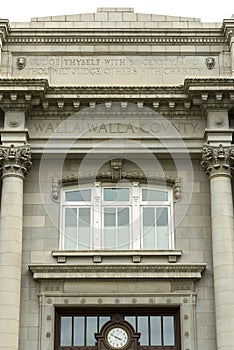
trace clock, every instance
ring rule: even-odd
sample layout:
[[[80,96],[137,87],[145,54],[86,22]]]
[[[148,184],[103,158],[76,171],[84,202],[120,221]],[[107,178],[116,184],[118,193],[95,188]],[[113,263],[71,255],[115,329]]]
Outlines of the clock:
[[[109,329],[106,335],[106,342],[109,347],[116,350],[117,349],[122,349],[126,348],[129,344],[130,338],[129,332],[124,328],[118,325],[119,326],[115,326]]]

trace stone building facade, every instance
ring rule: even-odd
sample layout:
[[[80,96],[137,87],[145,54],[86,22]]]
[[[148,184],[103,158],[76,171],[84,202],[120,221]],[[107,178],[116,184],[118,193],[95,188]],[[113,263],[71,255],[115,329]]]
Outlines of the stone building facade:
[[[234,158],[233,138],[234,112],[234,18],[218,23],[202,23],[199,19],[135,13],[132,8],[99,8],[96,13],[53,17],[33,18],[30,23],[10,23],[5,19],[0,19],[0,157],[1,179],[0,264],[0,350],[93,350],[97,349],[128,350],[234,350],[234,265],[232,171]]]

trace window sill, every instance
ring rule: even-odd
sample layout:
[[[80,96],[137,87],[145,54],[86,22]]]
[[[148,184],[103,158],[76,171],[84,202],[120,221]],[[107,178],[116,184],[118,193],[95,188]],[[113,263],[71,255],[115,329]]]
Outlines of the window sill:
[[[159,262],[159,261],[163,262],[166,260],[170,263],[176,263],[178,258],[180,258],[182,254],[182,250],[80,250],[82,251],[74,250],[61,250],[57,251],[53,251],[52,256],[57,259],[57,263],[66,263],[68,259],[77,259],[89,262],[96,263],[108,263],[114,259],[119,260],[120,256],[123,260],[123,262],[130,263]]]

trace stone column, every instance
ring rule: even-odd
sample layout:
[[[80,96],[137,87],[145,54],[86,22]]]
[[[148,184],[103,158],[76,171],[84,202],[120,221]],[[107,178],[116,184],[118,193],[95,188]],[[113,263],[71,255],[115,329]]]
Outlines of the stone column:
[[[21,279],[22,238],[23,204],[23,183],[24,177],[31,166],[31,155],[29,145],[20,146],[16,147],[13,145],[9,146],[0,146],[0,168],[2,180],[1,214],[0,223],[0,350],[18,350],[19,334],[20,295]]]
[[[210,182],[211,204],[212,237],[213,251],[214,284],[215,296],[216,318],[217,350],[234,350],[234,242],[233,219],[233,206],[231,180],[231,169],[234,162],[234,148],[231,146],[214,146],[206,145],[203,150],[202,160],[201,165],[209,176]]]

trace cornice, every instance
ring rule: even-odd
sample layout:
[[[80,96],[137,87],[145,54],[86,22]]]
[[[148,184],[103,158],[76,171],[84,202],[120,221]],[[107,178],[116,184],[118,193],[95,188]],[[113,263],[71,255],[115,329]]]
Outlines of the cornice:
[[[177,45],[220,45],[227,44],[227,40],[224,35],[223,29],[213,28],[173,28],[139,29],[123,28],[119,29],[113,28],[92,28],[88,29],[58,28],[24,28],[20,29],[12,29],[6,43],[11,44],[20,43],[24,45],[31,44],[45,44],[76,45],[91,45],[95,44],[114,45],[135,45],[143,44],[146,45],[168,45],[172,44]]]
[[[50,113],[59,115],[73,113],[81,109],[90,107],[95,110],[96,105],[106,103],[106,109],[110,108],[112,102],[119,102],[122,108],[126,108],[129,101],[138,105],[139,111],[144,105],[169,117],[176,114],[181,115],[197,115],[200,109],[229,110],[234,104],[234,78],[199,78],[197,79],[185,79],[184,85],[176,86],[49,86],[47,79],[0,79],[0,104],[2,109],[6,109],[13,108],[17,109],[30,107],[35,115]]]
[[[229,44],[229,46],[234,39],[234,19],[227,19],[223,21],[223,25],[222,29],[224,33],[225,39]]]
[[[10,31],[9,21],[6,19],[0,19],[0,39],[4,42],[6,41]]]
[[[35,264],[29,265],[29,269],[32,273],[35,280],[74,279],[79,279],[83,280],[88,279],[143,279],[141,280],[150,279],[200,279],[202,274],[206,267],[206,264],[174,264],[167,263],[163,264],[156,264],[132,265],[121,264],[111,265],[88,265],[60,264],[46,265],[39,265]]]

